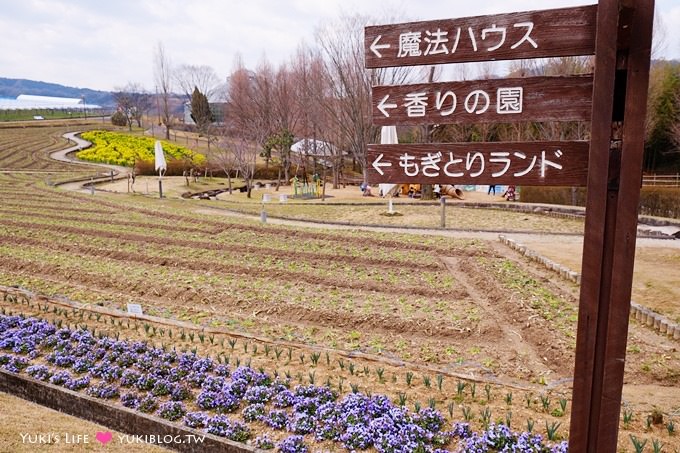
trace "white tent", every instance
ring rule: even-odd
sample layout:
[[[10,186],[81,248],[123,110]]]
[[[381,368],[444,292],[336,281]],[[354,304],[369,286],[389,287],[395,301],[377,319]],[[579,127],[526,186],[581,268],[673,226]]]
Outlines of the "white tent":
[[[329,157],[335,155],[335,146],[329,143],[319,140],[307,139],[303,139],[291,145],[291,151],[304,155],[315,157]]]

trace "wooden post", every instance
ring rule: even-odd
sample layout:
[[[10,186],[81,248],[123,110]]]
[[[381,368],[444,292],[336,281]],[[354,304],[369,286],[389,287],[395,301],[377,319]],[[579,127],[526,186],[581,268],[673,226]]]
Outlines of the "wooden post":
[[[598,5],[597,19],[596,56],[592,111],[592,130],[588,176],[588,186],[581,286],[569,446],[571,452],[616,453],[625,359],[636,236],[638,206],[642,173],[643,144],[654,4],[654,0],[601,0]]]
[[[441,196],[440,200],[441,208],[441,213],[440,226],[443,230],[446,226],[446,198]]]

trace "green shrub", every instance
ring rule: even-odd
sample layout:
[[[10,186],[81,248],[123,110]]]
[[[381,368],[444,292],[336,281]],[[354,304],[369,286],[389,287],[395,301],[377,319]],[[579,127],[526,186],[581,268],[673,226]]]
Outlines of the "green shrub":
[[[540,203],[547,204],[585,206],[586,192],[585,188],[580,187],[576,188],[566,187],[530,187],[521,186],[521,201],[529,203]]]
[[[643,187],[641,192],[640,207],[640,214],[645,215],[672,218],[680,218],[680,188],[666,187]]]
[[[639,211],[641,215],[655,216],[669,218],[680,218],[680,188],[668,187],[642,187],[640,196]],[[586,194],[586,189],[581,187],[573,189],[570,187],[522,187],[521,196],[521,201],[531,203],[539,203],[561,205],[574,205],[573,201],[576,201],[575,206],[585,206]]]

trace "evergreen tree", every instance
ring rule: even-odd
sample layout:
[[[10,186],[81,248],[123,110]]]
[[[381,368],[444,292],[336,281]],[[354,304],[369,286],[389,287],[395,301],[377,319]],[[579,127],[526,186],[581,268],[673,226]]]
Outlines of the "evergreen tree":
[[[650,79],[650,97],[648,110],[648,132],[645,149],[645,170],[655,172],[677,171],[680,166],[680,155],[673,144],[673,127],[680,122],[680,103],[677,98],[680,91],[680,64],[667,62],[661,62],[652,72]]]
[[[196,124],[200,132],[205,132],[210,123],[214,120],[207,97],[195,87],[191,98],[191,117]]]

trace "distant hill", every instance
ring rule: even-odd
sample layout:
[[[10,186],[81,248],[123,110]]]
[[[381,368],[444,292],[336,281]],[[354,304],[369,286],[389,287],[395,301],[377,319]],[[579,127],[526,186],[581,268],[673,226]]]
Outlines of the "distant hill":
[[[84,96],[86,103],[104,106],[111,106],[115,105],[112,96],[110,92],[89,89],[64,86],[59,84],[28,80],[24,79],[13,79],[0,77],[0,97],[11,98],[15,98],[21,94],[49,96],[73,98],[80,98]]]

